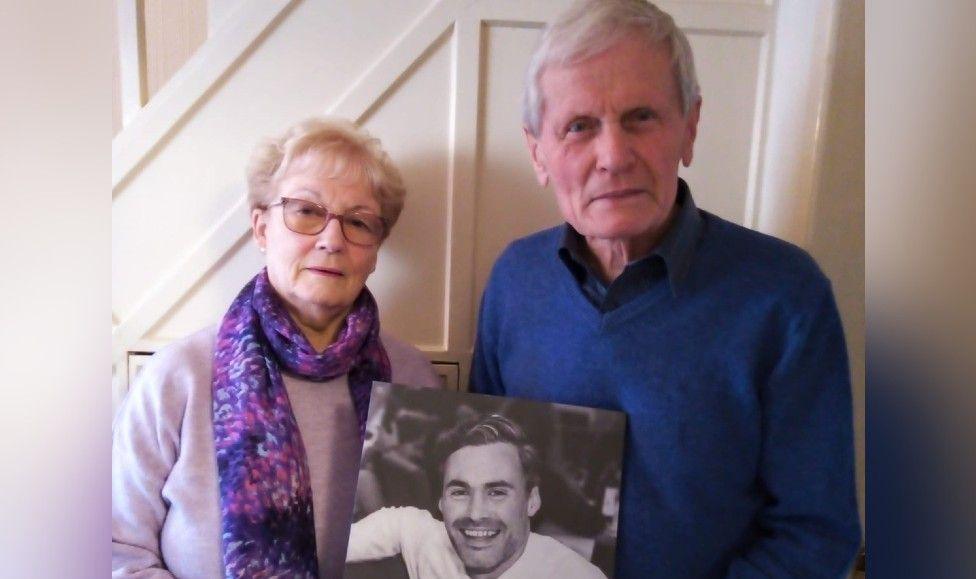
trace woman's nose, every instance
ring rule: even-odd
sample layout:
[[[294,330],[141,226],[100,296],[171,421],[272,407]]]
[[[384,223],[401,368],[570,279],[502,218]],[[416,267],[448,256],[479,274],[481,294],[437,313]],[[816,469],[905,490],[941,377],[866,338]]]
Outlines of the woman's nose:
[[[342,225],[339,217],[331,214],[327,217],[327,222],[323,231],[319,233],[316,245],[317,249],[323,249],[330,252],[338,252],[345,248],[345,238],[342,229]]]

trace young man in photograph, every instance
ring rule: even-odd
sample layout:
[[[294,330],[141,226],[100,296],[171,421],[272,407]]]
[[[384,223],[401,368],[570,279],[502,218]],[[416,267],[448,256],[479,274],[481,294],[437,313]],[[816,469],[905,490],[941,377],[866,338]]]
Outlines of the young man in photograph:
[[[493,414],[460,426],[441,442],[438,452],[441,478],[441,494],[438,504],[444,521],[436,520],[428,511],[411,507],[397,507],[380,509],[352,525],[346,563],[381,559],[401,554],[411,579],[471,578],[476,579],[539,579],[544,576],[564,579],[605,579],[605,575],[594,565],[553,538],[531,532],[530,519],[540,508],[542,499],[539,488],[538,459],[535,448],[527,441],[521,428],[503,416]]]

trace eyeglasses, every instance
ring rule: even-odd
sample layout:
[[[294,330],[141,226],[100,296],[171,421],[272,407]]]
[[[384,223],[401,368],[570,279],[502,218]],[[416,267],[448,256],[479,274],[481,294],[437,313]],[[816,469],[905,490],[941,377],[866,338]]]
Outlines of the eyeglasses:
[[[267,205],[265,209],[281,204],[284,223],[288,229],[299,234],[316,235],[323,231],[331,219],[338,219],[344,238],[349,242],[357,245],[368,246],[377,245],[382,241],[386,230],[385,220],[372,213],[356,210],[340,214],[331,212],[322,205],[306,200],[282,197],[278,202]]]

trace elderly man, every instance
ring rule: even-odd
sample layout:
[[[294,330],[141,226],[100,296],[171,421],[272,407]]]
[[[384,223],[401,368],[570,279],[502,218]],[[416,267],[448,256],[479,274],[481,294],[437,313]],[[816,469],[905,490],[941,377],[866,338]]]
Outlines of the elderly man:
[[[554,539],[530,531],[530,519],[541,507],[536,450],[528,442],[519,426],[501,415],[493,414],[459,426],[441,443],[438,454],[443,492],[438,504],[444,522],[436,520],[428,511],[409,507],[380,509],[352,525],[346,561],[355,562],[402,555],[411,579],[447,579],[469,577],[473,579],[540,579],[547,576],[565,579],[606,579],[597,567]]]
[[[678,176],[678,163],[691,164],[701,105],[690,46],[670,16],[642,0],[590,1],[575,5],[547,29],[529,67],[524,100],[524,132],[535,173],[543,186],[551,186],[566,224],[513,242],[497,260],[483,297],[471,379],[472,391],[626,411],[628,419],[616,566],[617,578],[843,577],[856,551],[860,536],[854,490],[850,386],[843,332],[828,280],[805,252],[784,242],[738,226],[696,208],[689,186]]]

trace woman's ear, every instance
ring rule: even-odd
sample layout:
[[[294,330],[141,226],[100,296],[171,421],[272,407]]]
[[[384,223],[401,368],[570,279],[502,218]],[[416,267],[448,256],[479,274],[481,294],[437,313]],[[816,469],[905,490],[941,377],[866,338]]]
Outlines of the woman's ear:
[[[266,228],[267,224],[266,219],[266,211],[260,208],[252,209],[251,216],[252,236],[256,243],[259,249],[263,253],[266,249]]]
[[[369,274],[370,274],[374,273],[377,266],[378,260],[378,253],[379,247],[377,247],[372,259],[372,263],[369,270]]]

